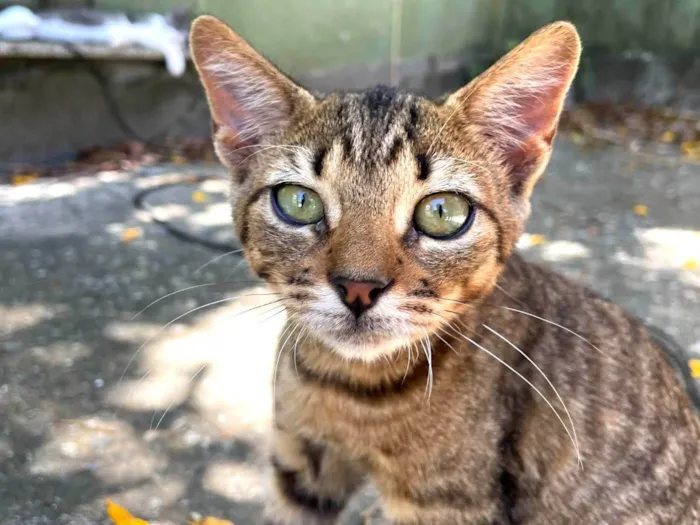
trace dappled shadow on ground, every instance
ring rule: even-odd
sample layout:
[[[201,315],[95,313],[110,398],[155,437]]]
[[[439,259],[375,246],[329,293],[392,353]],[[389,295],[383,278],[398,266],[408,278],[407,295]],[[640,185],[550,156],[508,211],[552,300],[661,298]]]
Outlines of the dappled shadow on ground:
[[[249,275],[237,255],[226,256],[199,270],[215,254],[164,234],[159,226],[145,222],[131,206],[132,195],[149,182],[114,174],[114,181],[76,181],[75,192],[48,198],[25,189],[26,198],[0,200],[0,346],[0,524],[104,523],[103,499],[110,496],[136,514],[163,523],[183,523],[192,511],[229,518],[239,525],[253,525],[264,494],[265,452],[269,438],[274,342],[284,320],[283,308]],[[700,260],[700,170],[695,166],[670,167],[640,162],[629,170],[630,156],[619,150],[583,151],[564,141],[534,196],[532,217],[521,245],[526,257],[543,261],[582,281],[646,319],[664,327],[686,345],[700,340],[700,274],[689,262]],[[181,226],[232,244],[228,211],[217,191],[207,192],[207,199],[192,199],[192,187],[161,193],[152,203]],[[198,285],[159,302],[133,318],[143,307],[171,292]],[[124,239],[123,232],[139,227],[137,239]],[[635,213],[635,205],[645,205],[647,214]],[[204,304],[232,299],[190,312]]]

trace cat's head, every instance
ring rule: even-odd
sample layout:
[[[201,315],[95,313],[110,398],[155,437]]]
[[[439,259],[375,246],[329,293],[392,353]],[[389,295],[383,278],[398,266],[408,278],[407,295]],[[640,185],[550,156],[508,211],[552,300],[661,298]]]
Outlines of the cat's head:
[[[314,96],[281,73],[223,23],[211,17],[201,17],[193,24],[191,36],[192,53],[210,102],[217,155],[231,172],[234,223],[251,267],[280,294],[289,314],[334,351],[348,358],[371,360],[431,334],[469,303],[489,295],[522,230],[529,213],[529,195],[548,162],[564,98],[577,68],[581,46],[574,26],[557,22],[537,32],[471,83],[438,103],[380,86],[360,93]]]

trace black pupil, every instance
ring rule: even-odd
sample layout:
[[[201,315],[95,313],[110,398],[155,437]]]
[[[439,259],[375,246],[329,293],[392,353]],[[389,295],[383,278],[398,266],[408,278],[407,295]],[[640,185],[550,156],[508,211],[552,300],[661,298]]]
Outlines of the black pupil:
[[[299,196],[300,195],[298,200],[299,206],[299,208],[303,208],[306,198],[306,193],[304,192],[299,192]]]
[[[442,218],[445,213],[444,202],[441,200],[440,200],[436,202],[436,206],[439,217]]]

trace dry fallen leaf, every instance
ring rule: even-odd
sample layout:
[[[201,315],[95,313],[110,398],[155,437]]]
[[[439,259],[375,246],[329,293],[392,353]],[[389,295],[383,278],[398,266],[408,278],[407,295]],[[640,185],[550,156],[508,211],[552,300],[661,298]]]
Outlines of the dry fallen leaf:
[[[690,369],[692,377],[696,379],[700,379],[700,359],[691,359],[688,361],[688,365]]]
[[[198,190],[194,192],[193,191],[192,198],[193,202],[200,203],[204,203],[208,201],[208,197],[206,193],[202,191]]]
[[[642,204],[638,204],[634,206],[633,210],[636,215],[641,216],[647,216],[649,211],[647,206]]]
[[[108,499],[106,502],[108,516],[114,523],[114,525],[148,525],[148,522],[134,517],[125,509],[112,501]]]
[[[700,269],[700,263],[697,261],[693,259],[689,259],[683,264],[682,268],[685,270],[698,270],[699,267]]]
[[[142,235],[142,230],[137,227],[131,227],[124,230],[122,234],[121,239],[122,243],[127,244],[141,237]]]
[[[586,140],[583,134],[578,132],[573,132],[569,135],[573,143],[580,146],[584,144]]]
[[[189,525],[235,525],[230,521],[226,520],[222,520],[215,518],[210,517],[206,517],[195,521],[191,521]]]
[[[675,133],[671,130],[667,130],[659,137],[658,141],[664,143],[671,143],[675,141],[676,137],[676,133]]]
[[[17,174],[13,175],[11,181],[14,186],[17,186],[30,183],[34,181],[39,177],[38,173],[33,172],[29,173]]]
[[[108,516],[112,521],[114,525],[150,525],[147,521],[137,518],[132,515],[124,508],[110,500],[107,498],[106,503]],[[210,517],[205,517],[190,522],[189,525],[234,525],[233,522]]]
[[[700,141],[686,141],[681,144],[681,151],[684,157],[691,159],[700,160]]]
[[[531,245],[534,246],[545,244],[547,240],[546,236],[539,234],[534,234],[529,236],[529,240]]]

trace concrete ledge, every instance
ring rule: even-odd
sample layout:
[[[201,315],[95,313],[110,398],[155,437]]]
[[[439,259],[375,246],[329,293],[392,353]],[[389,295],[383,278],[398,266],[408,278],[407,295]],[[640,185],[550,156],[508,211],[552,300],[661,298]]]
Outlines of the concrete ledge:
[[[14,41],[0,40],[0,58],[23,58],[46,59],[75,59],[77,55],[86,58],[108,60],[163,61],[164,57],[160,52],[139,46],[121,46],[117,47],[93,44],[65,44],[58,42],[32,41]],[[191,60],[187,52],[187,59]]]

